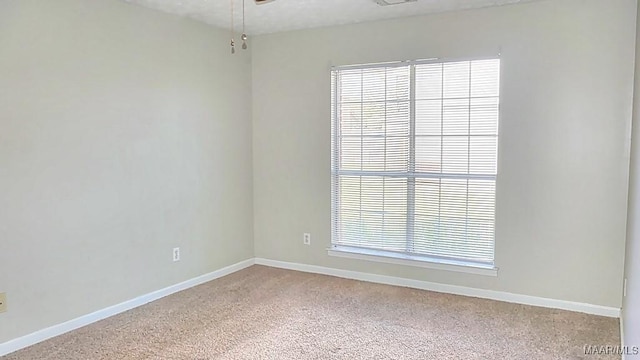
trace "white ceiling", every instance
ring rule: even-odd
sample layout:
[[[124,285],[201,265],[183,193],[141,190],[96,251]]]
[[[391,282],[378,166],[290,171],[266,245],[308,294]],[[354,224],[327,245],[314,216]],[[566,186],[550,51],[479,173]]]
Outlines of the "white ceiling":
[[[523,2],[536,1],[534,0],[420,0],[408,3],[383,7],[376,4],[374,0],[277,0],[266,4],[256,5],[253,0],[245,0],[246,10],[246,32],[251,35],[262,34],[317,27],[354,23],[456,10],[502,5]],[[233,1],[235,9],[235,29],[239,32],[242,28],[242,0],[130,0],[125,1],[166,12],[189,17],[219,27],[230,28],[230,5]]]

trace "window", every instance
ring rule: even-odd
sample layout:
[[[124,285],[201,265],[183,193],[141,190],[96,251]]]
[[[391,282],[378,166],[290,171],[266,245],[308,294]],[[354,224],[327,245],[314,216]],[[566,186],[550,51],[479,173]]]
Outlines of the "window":
[[[332,250],[486,268],[494,268],[495,201],[497,164],[500,59],[484,59],[467,61],[419,61],[372,65],[337,67],[332,73]]]

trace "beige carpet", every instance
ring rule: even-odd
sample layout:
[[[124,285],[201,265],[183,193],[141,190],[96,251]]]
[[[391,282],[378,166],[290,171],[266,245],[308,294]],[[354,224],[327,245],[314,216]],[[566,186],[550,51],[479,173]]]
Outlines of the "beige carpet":
[[[99,322],[7,356],[6,360],[45,359],[186,359],[193,360],[216,359],[525,359],[612,359],[617,357],[584,355],[583,345],[619,345],[619,320],[575,313],[375,284],[258,266],[247,269]]]

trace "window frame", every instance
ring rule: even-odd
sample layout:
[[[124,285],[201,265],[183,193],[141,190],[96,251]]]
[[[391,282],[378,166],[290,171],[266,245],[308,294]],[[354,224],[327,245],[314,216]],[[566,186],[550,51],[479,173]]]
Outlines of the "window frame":
[[[450,59],[434,58],[420,60],[402,61],[356,65],[335,66],[331,68],[331,197],[331,245],[328,251],[329,255],[347,258],[413,266],[443,270],[457,271],[484,275],[497,276],[497,271],[495,255],[496,236],[495,231],[496,218],[495,214],[497,191],[498,168],[497,164],[499,156],[500,120],[500,112],[501,86],[498,82],[498,97],[496,140],[496,173],[492,176],[468,174],[448,174],[420,172],[416,175],[416,65],[429,64],[440,64],[469,61],[496,60],[500,61],[498,78],[501,83],[502,64],[499,56],[494,56]],[[390,251],[336,244],[334,237],[338,236],[339,220],[340,193],[337,189],[341,176],[348,175],[349,171],[340,170],[340,164],[341,152],[340,148],[339,95],[337,75],[338,71],[378,68],[404,67],[409,66],[409,159],[407,172],[401,171],[396,174],[388,171],[380,171],[378,175],[382,177],[396,176],[407,179],[407,223],[405,239],[407,246],[415,238],[413,233],[415,222],[415,178],[425,178],[439,180],[446,178],[492,180],[494,185],[493,202],[494,207],[493,228],[493,254],[491,262],[478,262],[461,259]],[[366,175],[362,174],[363,170],[354,170],[351,175],[358,176],[376,176],[376,172],[368,171]],[[469,132],[466,136],[472,136]]]

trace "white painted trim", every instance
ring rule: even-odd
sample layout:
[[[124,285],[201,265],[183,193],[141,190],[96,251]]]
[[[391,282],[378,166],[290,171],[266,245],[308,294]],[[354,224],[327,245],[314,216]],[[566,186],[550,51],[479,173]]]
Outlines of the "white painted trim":
[[[408,256],[402,257],[399,253],[397,258],[381,254],[377,254],[371,250],[367,254],[367,250],[361,249],[362,252],[353,251],[337,247],[327,249],[329,257],[330,256],[384,263],[409,266],[466,273],[497,277],[498,269],[494,267],[492,268],[467,265],[442,262],[423,260],[414,259]]]
[[[255,258],[255,264],[299,271],[333,276],[376,283],[406,287],[445,293],[488,299],[507,302],[548,308],[559,309],[615,318],[620,318],[620,309],[612,307],[545,298],[519,294],[438,283],[366,273],[339,269],[319,266],[271,260],[262,258]]]
[[[167,296],[233,273],[253,265],[255,259],[248,259],[226,267],[165,288],[138,297],[121,303],[77,318],[60,324],[49,327],[10,341],[0,344],[0,356],[5,355],[79,328],[132,309]]]
[[[625,349],[624,327],[624,321],[623,323],[624,315],[624,309],[622,309],[619,321],[620,327],[621,349]],[[623,352],[621,358],[621,360],[626,360],[627,358],[627,354]]]

